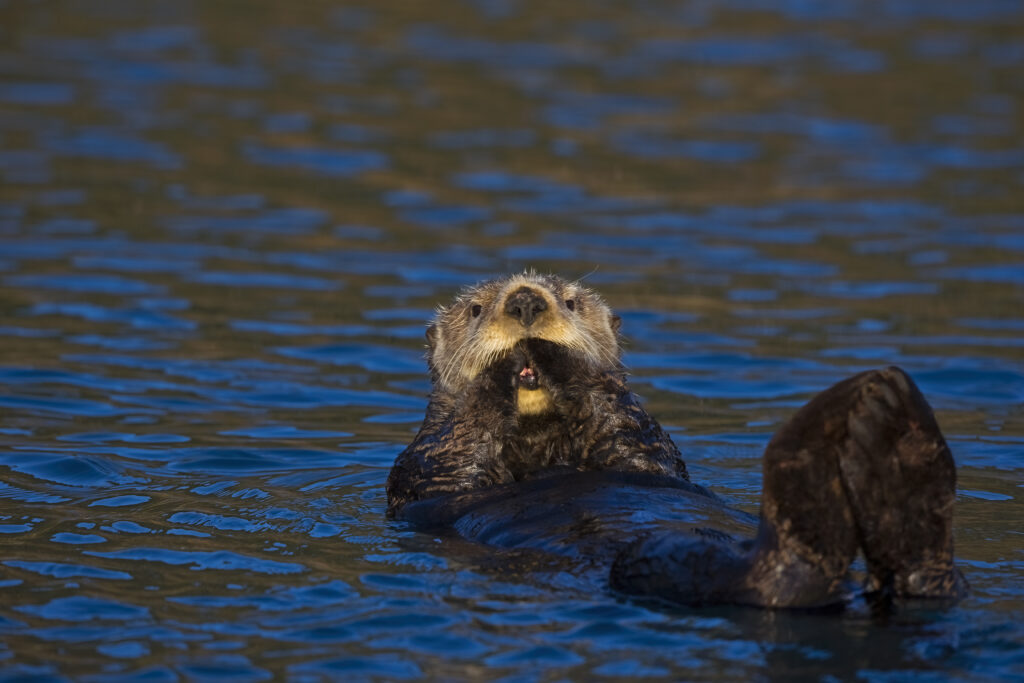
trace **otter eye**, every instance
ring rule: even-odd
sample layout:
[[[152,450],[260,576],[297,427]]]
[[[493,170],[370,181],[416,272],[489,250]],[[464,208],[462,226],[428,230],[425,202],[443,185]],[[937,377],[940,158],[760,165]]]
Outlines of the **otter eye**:
[[[566,307],[571,311],[575,311],[575,301],[572,299],[567,299],[565,302]]]
[[[480,304],[474,304],[470,309],[472,317],[476,318],[481,314],[482,308]]]

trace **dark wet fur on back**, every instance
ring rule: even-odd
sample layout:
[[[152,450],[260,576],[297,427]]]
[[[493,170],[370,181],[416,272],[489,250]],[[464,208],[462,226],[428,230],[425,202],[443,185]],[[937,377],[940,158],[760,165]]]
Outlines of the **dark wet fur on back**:
[[[883,596],[956,599],[967,587],[953,561],[952,516],[955,480],[954,463],[929,406],[909,376],[895,368],[858,374],[817,395],[779,430],[766,448],[760,520],[752,539],[736,541],[754,529],[702,487],[691,484],[679,450],[629,389],[619,357],[616,319],[595,293],[553,276],[524,274],[471,287],[440,313],[428,333],[433,389],[424,423],[410,446],[398,457],[388,479],[389,514],[428,527],[447,526],[466,538],[504,549],[533,549],[575,558],[607,569],[610,585],[621,592],[692,605],[730,603],[777,607],[819,607],[844,601],[847,569],[859,551],[867,557],[870,593]]]

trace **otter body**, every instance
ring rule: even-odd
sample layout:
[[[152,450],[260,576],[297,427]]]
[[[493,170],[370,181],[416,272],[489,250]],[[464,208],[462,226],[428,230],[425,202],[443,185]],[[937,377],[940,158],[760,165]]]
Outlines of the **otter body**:
[[[428,331],[428,359],[433,387],[424,423],[412,444],[399,456],[388,480],[389,513],[395,514],[406,502],[527,479],[557,466],[581,470],[615,470],[653,473],[688,480],[685,464],[673,441],[647,413],[627,386],[617,338],[619,321],[597,295],[587,289],[551,276],[522,275],[484,284],[464,293],[449,307],[441,310]]]
[[[843,601],[845,572],[860,549],[868,561],[870,591],[906,597],[958,597],[966,585],[953,563],[951,522],[955,480],[952,457],[924,398],[906,375],[896,368],[857,375],[827,390],[798,412],[773,438],[765,454],[765,488],[759,520],[725,507],[706,489],[690,482],[680,451],[628,388],[619,353],[618,320],[595,292],[553,276],[524,274],[487,282],[464,291],[450,306],[441,309],[427,332],[432,391],[424,423],[412,443],[397,459],[387,480],[388,514],[424,526],[450,527],[471,540],[503,548],[523,548],[571,556],[607,569],[614,589],[684,604],[734,603],[778,607],[811,607]]]

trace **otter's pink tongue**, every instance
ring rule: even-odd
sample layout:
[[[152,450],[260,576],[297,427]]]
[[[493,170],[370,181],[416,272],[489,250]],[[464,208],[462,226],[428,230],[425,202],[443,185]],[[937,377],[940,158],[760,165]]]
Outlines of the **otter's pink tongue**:
[[[536,374],[530,366],[525,366],[520,372],[518,376],[519,382],[519,386],[529,389],[536,389],[538,385],[538,379]]]

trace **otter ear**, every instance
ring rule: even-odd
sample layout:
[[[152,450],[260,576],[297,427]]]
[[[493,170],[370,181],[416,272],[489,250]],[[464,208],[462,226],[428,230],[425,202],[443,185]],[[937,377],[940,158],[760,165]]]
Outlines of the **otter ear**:
[[[617,334],[620,330],[622,325],[622,321],[620,316],[614,314],[610,316],[610,325],[613,332]]]

